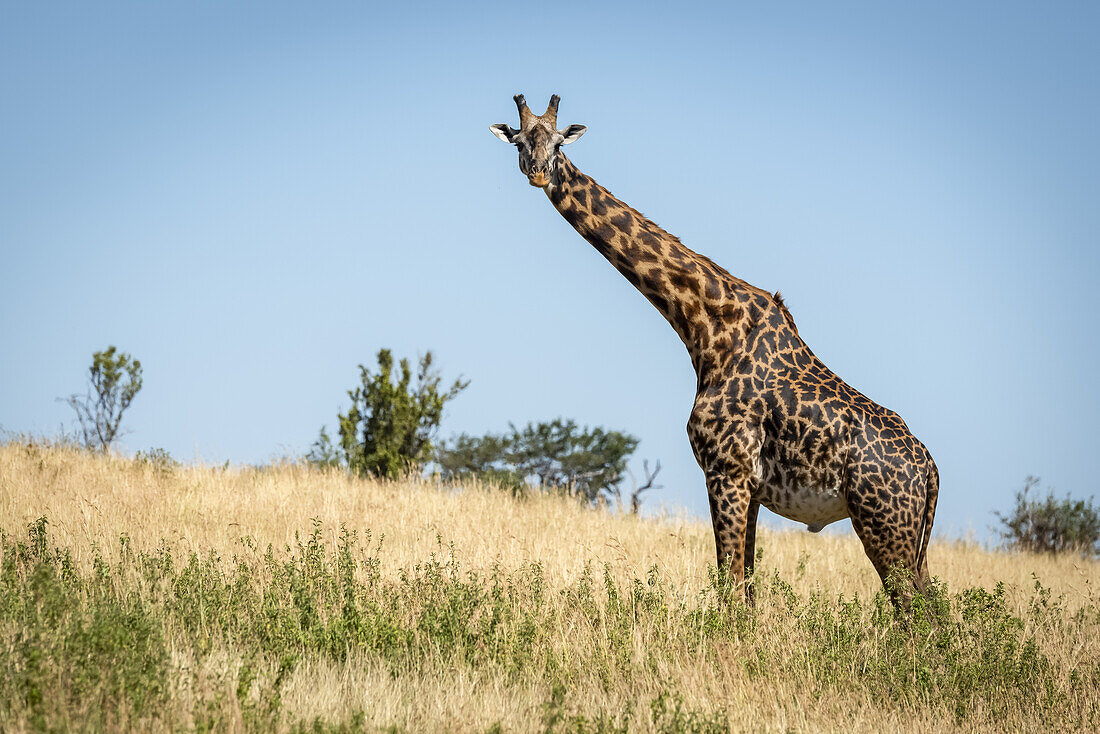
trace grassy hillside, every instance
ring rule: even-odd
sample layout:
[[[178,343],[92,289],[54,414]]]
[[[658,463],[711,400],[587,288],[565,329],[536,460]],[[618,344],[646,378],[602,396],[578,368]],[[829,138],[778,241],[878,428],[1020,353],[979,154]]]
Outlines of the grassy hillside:
[[[0,730],[49,729],[251,730],[672,731],[1095,730],[1100,727],[1100,564],[1076,559],[993,553],[966,544],[933,542],[928,561],[943,590],[907,624],[896,623],[856,538],[761,531],[755,609],[725,604],[708,575],[714,548],[708,525],[694,520],[641,520],[542,495],[521,500],[488,488],[361,481],[293,466],[264,469],[183,468],[32,445],[0,445]]]

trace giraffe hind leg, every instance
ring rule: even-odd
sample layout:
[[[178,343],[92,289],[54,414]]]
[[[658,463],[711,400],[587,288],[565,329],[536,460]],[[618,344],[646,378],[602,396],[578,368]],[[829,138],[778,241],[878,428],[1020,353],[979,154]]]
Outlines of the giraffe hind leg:
[[[750,606],[754,601],[754,592],[753,581],[755,562],[755,548],[758,512],[760,505],[757,501],[751,499],[748,510],[746,530],[745,535],[744,566],[746,598]]]
[[[857,535],[895,605],[907,608],[914,592],[923,592],[927,582],[927,571],[920,552],[925,508],[925,483],[921,475],[921,480],[889,483],[856,478],[848,495],[849,512]]]

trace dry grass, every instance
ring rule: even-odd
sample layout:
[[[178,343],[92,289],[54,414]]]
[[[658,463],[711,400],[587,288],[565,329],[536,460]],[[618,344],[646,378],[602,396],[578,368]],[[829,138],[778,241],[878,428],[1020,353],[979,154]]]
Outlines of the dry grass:
[[[1010,730],[1094,727],[1099,720],[1096,684],[1100,679],[1100,564],[1078,558],[992,553],[969,543],[934,542],[929,551],[930,570],[952,591],[1005,583],[1005,609],[1023,621],[1019,639],[1033,638],[1049,666],[1047,686],[1054,704],[1014,701],[1011,690],[975,699],[963,715],[932,692],[899,699],[860,682],[860,657],[839,665],[832,683],[799,656],[815,633],[796,619],[811,606],[785,607],[783,585],[764,592],[752,615],[751,634],[675,634],[676,604],[690,608],[713,591],[708,574],[714,551],[709,525],[693,519],[642,519],[588,508],[551,495],[517,499],[490,488],[362,481],[291,465],[266,469],[170,468],[68,449],[10,444],[0,447],[0,530],[23,539],[30,522],[47,517],[51,545],[68,550],[80,573],[92,573],[97,552],[113,566],[126,555],[119,538],[127,535],[132,552],[155,554],[165,540],[176,562],[216,551],[227,570],[235,556],[266,579],[261,553],[271,545],[279,558],[288,558],[319,521],[321,536],[335,549],[342,525],[372,539],[360,556],[377,555],[379,577],[395,585],[435,554],[459,574],[522,576],[538,563],[546,589],[546,659],[588,659],[617,633],[605,622],[582,624],[572,595],[588,567],[602,590],[604,569],[618,588],[628,590],[656,565],[668,604],[651,620],[635,612],[629,627],[625,662],[604,670],[578,665],[560,681],[549,680],[545,660],[520,671],[470,662],[472,653],[436,654],[394,661],[365,648],[334,656],[305,648],[278,684],[279,718],[262,720],[285,729],[297,721],[351,722],[358,711],[367,729],[391,726],[404,730],[529,731],[547,728],[597,731],[599,721],[636,730],[732,729],[757,731]],[[166,624],[171,680],[162,710],[141,725],[164,730],[211,726],[222,731],[261,727],[247,707],[278,674],[278,655],[250,658],[238,641],[225,635],[210,649],[194,647],[192,630]],[[758,578],[781,577],[802,606],[816,597],[832,611],[839,597],[861,599],[867,647],[891,634],[870,625],[879,582],[855,537],[761,530]],[[1057,624],[1035,615],[1035,578],[1051,591]],[[32,727],[34,719],[20,707],[0,712],[0,729]],[[258,683],[245,699],[235,696],[245,664],[255,666]],[[87,711],[50,713],[52,724],[79,729]],[[0,626],[0,654],[16,645],[17,628]],[[122,715],[104,719],[107,729],[133,725]],[[370,568],[360,564],[355,577],[363,582]]]

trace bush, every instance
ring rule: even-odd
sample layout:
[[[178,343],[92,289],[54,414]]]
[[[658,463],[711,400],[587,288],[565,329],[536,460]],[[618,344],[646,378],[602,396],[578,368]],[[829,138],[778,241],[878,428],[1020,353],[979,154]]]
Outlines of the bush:
[[[170,474],[181,466],[180,462],[175,459],[166,449],[160,448],[151,448],[145,451],[139,450],[135,457],[135,462],[139,465],[151,467],[161,473],[166,474]]]
[[[1091,498],[1087,501],[1072,499],[1068,496],[1059,501],[1049,489],[1046,498],[1029,498],[1029,492],[1039,484],[1039,478],[1030,475],[1025,481],[1024,488],[1016,493],[1016,506],[1008,516],[995,513],[1003,525],[1002,535],[1010,547],[1035,552],[1059,553],[1069,551],[1092,555],[1100,555],[1100,518]]]
[[[397,479],[412,471],[418,471],[433,453],[432,441],[441,421],[444,405],[468,386],[468,381],[457,379],[447,391],[440,391],[441,376],[432,369],[432,355],[429,350],[419,361],[414,387],[412,372],[408,359],[402,359],[397,366],[396,382],[393,356],[389,350],[381,349],[377,356],[379,370],[375,374],[360,364],[361,385],[347,392],[353,403],[346,414],[338,414],[340,445],[335,445],[323,427],[306,459],[316,466],[344,466],[357,475]]]

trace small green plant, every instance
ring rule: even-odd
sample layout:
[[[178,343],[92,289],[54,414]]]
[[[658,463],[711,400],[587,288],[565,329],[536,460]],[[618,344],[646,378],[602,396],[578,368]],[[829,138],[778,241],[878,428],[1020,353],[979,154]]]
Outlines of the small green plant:
[[[1057,499],[1050,490],[1046,497],[1038,498],[1029,496],[1029,492],[1038,486],[1040,479],[1030,475],[1025,481],[1024,488],[1016,493],[1016,504],[1009,515],[995,514],[1003,525],[1002,536],[1010,547],[1022,550],[1051,553],[1076,552],[1092,556],[1100,555],[1100,517],[1091,497],[1088,501],[1071,499],[1068,495],[1065,499]]]
[[[51,547],[44,516],[29,525],[26,542],[1,537],[3,564],[0,568],[0,639],[15,641],[0,661],[0,712],[21,710],[34,730],[47,731],[67,729],[62,723],[70,711],[81,711],[82,728],[99,730],[120,728],[122,715],[134,722],[157,718],[168,693],[168,647],[159,612],[134,595],[120,594],[112,585],[112,570],[97,556],[93,574],[77,574],[69,552]]]
[[[331,468],[346,467],[346,455],[341,446],[334,443],[326,428],[321,427],[318,438],[311,447],[305,458],[310,465],[320,468]]]
[[[66,401],[76,413],[85,448],[106,452],[118,435],[123,414],[143,385],[141,362],[126,353],[118,352],[113,344],[105,350],[93,353],[93,362],[89,369],[89,389],[83,397],[73,393]]]
[[[175,459],[168,451],[162,448],[151,448],[147,450],[139,450],[135,457],[135,462],[140,465],[148,466],[164,474],[170,474],[180,467],[180,462]]]
[[[448,390],[440,390],[441,376],[432,369],[433,358],[430,350],[419,361],[414,385],[412,367],[407,359],[402,359],[396,366],[390,350],[383,349],[377,354],[378,370],[375,374],[360,364],[361,385],[347,392],[353,403],[347,413],[338,415],[340,444],[336,446],[323,427],[307,457],[308,462],[321,466],[346,466],[353,474],[396,479],[421,468],[432,455],[432,441],[441,422],[444,406],[466,388],[470,382],[457,379]]]

